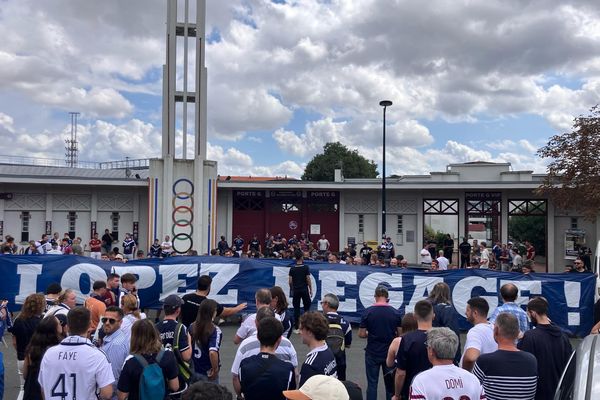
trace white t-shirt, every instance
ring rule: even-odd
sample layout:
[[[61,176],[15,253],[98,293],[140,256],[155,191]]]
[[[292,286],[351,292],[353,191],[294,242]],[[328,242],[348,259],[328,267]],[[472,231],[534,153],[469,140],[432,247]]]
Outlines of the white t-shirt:
[[[515,255],[512,262],[513,266],[517,267],[522,265],[522,256],[518,254],[515,254]]]
[[[172,243],[171,241],[163,241],[161,245],[162,252],[165,253],[169,254],[173,252]]]
[[[96,388],[102,388],[111,384],[115,381],[111,367],[105,354],[94,346],[88,339],[78,336],[69,336],[58,345],[48,349],[44,355],[40,367],[38,381],[43,391],[45,400],[58,398],[87,400],[96,399]]]
[[[237,350],[231,369],[232,374],[239,375],[240,363],[247,358],[260,353],[260,343],[256,335],[252,335],[242,341]],[[296,368],[298,364],[297,357],[297,353],[292,343],[286,338],[282,336],[282,339],[275,352],[276,357],[282,360],[290,363]]]
[[[493,336],[494,325],[488,322],[484,323],[480,323],[476,325],[468,331],[464,348],[463,354],[460,361],[460,365],[462,366],[464,354],[469,348],[477,349],[480,353],[480,355],[494,352],[499,348]]]
[[[411,399],[438,399],[451,400],[468,399],[477,400],[485,398],[484,390],[479,381],[474,375],[467,371],[452,364],[448,365],[440,365],[434,366],[430,369],[420,373],[414,378],[409,392]]]
[[[480,262],[480,268],[484,269],[488,269],[489,267],[489,253],[487,249],[483,249],[482,251],[481,249]]]
[[[431,264],[432,260],[431,254],[427,249],[423,249],[420,251],[421,263]]]
[[[256,326],[256,313],[248,315],[248,316],[242,323],[236,332],[236,335],[242,339],[245,339],[251,336],[256,334],[257,331]],[[275,313],[275,318],[281,321],[282,315]]]
[[[319,250],[324,251],[328,249],[329,245],[329,241],[326,239],[319,239],[318,242],[318,246]]]
[[[448,269],[449,261],[446,257],[442,256],[441,256],[437,258],[437,259],[439,267],[439,270],[446,270]]]

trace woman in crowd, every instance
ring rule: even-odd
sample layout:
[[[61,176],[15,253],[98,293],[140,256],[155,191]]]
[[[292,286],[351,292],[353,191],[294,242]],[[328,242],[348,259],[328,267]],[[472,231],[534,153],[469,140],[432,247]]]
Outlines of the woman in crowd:
[[[132,329],[133,324],[137,321],[145,318],[145,314],[141,313],[138,307],[138,300],[136,296],[132,294],[127,294],[122,297],[121,302],[121,307],[123,310],[124,316],[122,322],[121,329],[123,330],[128,334],[130,334]]]
[[[119,400],[138,400],[140,397],[140,381],[145,365],[157,363],[160,367],[166,380],[165,394],[179,389],[178,368],[175,356],[172,351],[163,351],[162,344],[158,331],[152,322],[146,319],[136,320],[131,329],[130,355],[126,360],[118,380],[117,389],[117,395]],[[162,399],[163,397],[156,393],[154,398]]]
[[[17,353],[17,363],[20,382],[21,391],[23,391],[24,386],[23,367],[25,357],[26,349],[33,335],[36,328],[42,319],[42,315],[45,310],[46,302],[44,295],[40,294],[31,294],[26,298],[18,317],[13,321],[13,326],[7,330],[12,333],[13,344]]]
[[[403,336],[409,332],[417,330],[418,325],[415,317],[413,313],[406,313],[402,319],[401,324],[401,336],[395,338],[390,345],[387,356],[386,360],[386,364],[389,368],[393,368],[395,365],[395,361],[398,349]]]
[[[207,298],[200,305],[196,321],[190,325],[189,330],[192,338],[194,371],[197,376],[196,379],[214,381],[218,384],[218,377],[220,365],[219,353],[222,337],[221,329],[214,325],[213,321],[216,316],[218,303],[213,300]]]
[[[23,366],[24,388],[24,394],[23,398],[29,400],[42,400],[43,398],[40,386],[38,382],[38,376],[41,362],[44,354],[47,349],[60,343],[62,336],[62,328],[58,319],[52,316],[47,318],[41,319],[37,325],[26,349]]]
[[[435,316],[433,322],[433,327],[448,327],[459,337],[459,343],[455,360],[458,365],[461,356],[460,333],[459,323],[450,299],[450,290],[449,285],[443,282],[439,282],[433,287],[427,300],[432,303]]]
[[[272,298],[271,307],[275,312],[278,318],[282,323],[284,329],[283,336],[289,338],[292,332],[292,316],[288,309],[289,305],[287,299],[284,292],[282,288],[278,286],[273,286],[270,290]]]

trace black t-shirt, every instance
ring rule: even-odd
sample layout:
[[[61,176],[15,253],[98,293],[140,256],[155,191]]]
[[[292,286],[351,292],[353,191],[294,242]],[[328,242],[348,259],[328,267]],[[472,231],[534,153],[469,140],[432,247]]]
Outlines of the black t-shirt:
[[[8,328],[8,331],[13,334],[16,339],[17,351],[17,359],[21,361],[25,359],[25,351],[37,326],[41,320],[41,317],[33,317],[28,319],[18,318],[15,319],[12,327]]]
[[[332,376],[337,378],[337,365],[333,354],[326,344],[310,351],[307,355],[305,362],[302,364],[299,376],[299,382],[298,386],[300,387],[311,377],[315,375],[323,375]]]
[[[143,368],[139,361],[132,356],[130,356],[126,361],[120,374],[117,387],[120,392],[129,393],[128,400],[139,400],[139,384],[143,369]],[[165,351],[159,364],[167,381],[178,377],[178,369],[175,357],[172,351]],[[156,354],[152,355],[142,355],[149,363],[155,363]],[[166,386],[166,393],[170,393],[168,387]]]
[[[401,326],[402,314],[393,307],[388,304],[376,303],[364,311],[360,323],[360,328],[365,328],[368,333],[366,351],[369,355],[377,360],[384,361],[386,358],[389,346],[393,340],[397,335],[397,328]]]
[[[419,373],[432,367],[427,354],[427,348],[425,344],[427,337],[427,331],[417,330],[408,333],[402,337],[396,358],[396,367],[402,370],[406,371],[405,381],[401,393],[404,398],[408,398],[409,388],[414,377]]]
[[[462,242],[461,244],[460,242],[459,249],[460,253],[464,256],[466,256],[470,255],[471,251],[471,245],[467,242]]]
[[[254,239],[249,242],[249,246],[250,250],[258,251],[260,246],[260,242],[258,239]]]
[[[296,388],[294,366],[290,363],[279,359],[274,355],[262,352],[258,354],[241,360],[239,377],[240,379],[242,392],[246,400],[280,399],[286,400],[281,391],[288,390],[292,390]]]
[[[188,327],[192,323],[196,320],[197,315],[200,304],[208,297],[197,295],[199,294],[194,293],[190,293],[183,296],[182,299],[184,303],[181,308],[181,320],[184,325]],[[217,316],[221,315],[224,307],[220,303],[217,306]]]
[[[304,264],[296,264],[291,266],[289,271],[289,275],[292,279],[292,289],[296,292],[301,292],[308,291],[308,286],[307,282],[306,277],[310,275],[309,267]]]

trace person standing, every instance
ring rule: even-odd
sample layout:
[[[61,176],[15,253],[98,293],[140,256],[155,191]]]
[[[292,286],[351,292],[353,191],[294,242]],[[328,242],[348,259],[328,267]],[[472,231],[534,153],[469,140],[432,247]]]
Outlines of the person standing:
[[[93,291],[90,296],[86,299],[84,303],[84,307],[90,311],[91,315],[91,322],[89,332],[92,333],[95,331],[100,321],[100,317],[105,314],[104,313],[106,309],[106,305],[104,301],[104,297],[107,291],[107,287],[106,282],[102,281],[95,281],[92,287]]]
[[[74,307],[67,313],[67,318],[70,336],[66,338],[58,345],[47,349],[42,359],[38,380],[45,399],[61,398],[80,399],[90,399],[95,398],[97,388],[101,399],[110,399],[113,393],[112,386],[114,379],[111,367],[105,355],[86,338],[90,323],[90,311],[82,307]]]
[[[237,255],[237,257],[241,257],[241,256],[245,242],[243,238],[242,238],[240,234],[239,234],[233,239],[232,244],[233,245],[232,249]]]
[[[479,246],[480,251],[479,262],[479,268],[482,269],[489,269],[490,267],[490,254],[486,246],[487,246],[486,242],[481,242]]]
[[[434,317],[433,306],[428,300],[420,300],[415,304],[414,313],[417,320],[418,329],[405,335],[400,343],[396,358],[395,392],[395,400],[409,399],[409,390],[410,384],[415,376],[421,372],[433,367],[429,359],[427,347],[426,343],[427,339],[427,334],[432,328],[432,322]],[[456,346],[454,349],[453,359],[456,352]]]
[[[46,350],[51,347],[58,345],[62,338],[62,329],[57,318],[54,317],[41,320],[36,327],[27,347],[23,366],[24,390],[22,398],[29,400],[43,400],[42,394],[42,390],[38,381],[41,362]]]
[[[489,304],[483,297],[473,297],[467,301],[466,312],[466,317],[469,323],[473,324],[473,327],[468,331],[463,354],[459,365],[466,370],[472,371],[475,362],[480,355],[493,352],[498,349],[498,345],[494,338],[494,326],[486,320],[489,310]]]
[[[183,303],[181,307],[181,322],[188,328],[195,320],[197,316],[199,307],[203,301],[207,299],[211,289],[212,279],[209,275],[201,275],[197,281],[197,288],[195,292],[186,294],[182,297]],[[217,317],[225,318],[235,314],[243,310],[247,307],[247,303],[242,303],[234,307],[225,307],[217,303]]]
[[[180,297],[175,294],[171,294],[164,299],[163,303],[164,317],[163,321],[156,324],[156,328],[158,329],[161,342],[166,350],[170,350],[174,353],[178,368],[178,372],[179,388],[177,393],[172,393],[173,396],[179,394],[187,389],[187,383],[191,377],[190,361],[192,356],[191,339],[186,328],[182,323],[178,322],[178,318],[181,312],[181,306],[184,304]]]
[[[360,256],[363,260],[362,264],[366,265],[367,264],[368,264],[373,250],[372,248],[368,246],[367,242],[363,242],[363,246],[360,250],[359,252]]]
[[[305,313],[309,311],[310,309],[312,293],[312,282],[309,267],[304,264],[303,253],[301,250],[297,249],[294,253],[295,259],[295,264],[291,266],[288,275],[288,282],[292,292],[291,296],[294,310],[294,325],[295,333],[298,333],[298,327],[300,315],[300,301],[302,301]]]
[[[450,263],[450,261],[446,256],[445,258],[445,254],[444,250],[439,250],[437,259],[439,270],[447,270]]]
[[[295,370],[291,363],[281,360],[275,353],[282,340],[283,328],[281,323],[275,317],[266,317],[258,322],[258,330],[257,335],[260,346],[260,352],[241,361],[239,371],[239,376],[241,391],[245,400],[281,399],[286,400],[281,391],[288,390],[296,389]]]
[[[391,380],[386,380],[386,376],[390,376],[392,369],[387,367],[386,362],[387,351],[393,339],[401,334],[401,326],[402,316],[399,311],[389,305],[389,296],[388,289],[381,285],[376,288],[374,293],[375,303],[364,311],[360,321],[358,336],[362,338],[367,338],[367,344],[365,348],[365,370],[367,381],[367,400],[373,400],[377,399],[377,389],[379,378],[379,370],[381,369],[383,374],[386,391],[386,398],[389,399],[393,393],[393,382]]]
[[[329,329],[327,320],[323,314],[315,311],[310,311],[303,314],[300,320],[300,333],[303,343],[308,346],[310,350],[300,370],[299,379],[299,386],[302,386],[311,376],[318,375],[323,375],[332,376],[337,378],[337,371],[335,358],[333,354],[326,344],[326,340]]]
[[[109,306],[100,321],[103,335],[102,343],[100,347],[105,354],[111,366],[115,381],[113,385],[115,394],[117,389],[117,385],[124,364],[130,352],[130,338],[126,332],[120,328],[124,316],[123,312],[120,308],[113,306]]]
[[[155,237],[154,241],[149,250],[149,257],[154,258],[161,258],[162,256],[162,252],[161,245],[158,239],[156,238]]]
[[[75,292],[71,289],[65,289],[59,296],[57,300],[58,304],[52,307],[45,313],[44,318],[46,318],[50,316],[54,316],[58,318],[63,328],[63,333],[66,337],[67,331],[67,315],[70,309],[74,308],[76,305],[76,296]]]
[[[470,265],[471,250],[471,246],[469,242],[468,241],[467,237],[464,237],[462,242],[459,246],[460,260],[460,268],[468,268]]]
[[[493,325],[497,316],[498,315],[503,312],[508,312],[516,316],[519,322],[521,333],[524,333],[529,330],[529,323],[527,317],[527,313],[518,305],[515,302],[518,297],[519,291],[517,286],[512,283],[507,283],[501,286],[500,293],[503,300],[503,305],[496,308],[488,320]]]
[[[432,328],[427,334],[426,339],[427,357],[433,367],[416,375],[409,389],[410,399],[485,399],[485,394],[480,382],[474,375],[454,365],[453,360],[458,348],[459,341],[457,336],[450,328]]]
[[[338,380],[346,381],[346,349],[351,347],[352,341],[352,330],[350,324],[342,317],[337,312],[339,305],[339,299],[334,293],[328,293],[323,298],[321,302],[323,312],[328,321],[329,327],[328,335],[326,341],[336,360]]]
[[[277,286],[270,287],[270,289],[272,300],[270,306],[273,310],[277,319],[281,321],[284,331],[283,336],[289,339],[291,335],[292,331],[292,316],[289,310],[289,306],[286,295],[281,287]]]
[[[107,282],[107,290],[103,296],[103,300],[107,307],[112,306],[117,306],[118,304],[117,300],[120,293],[119,289],[120,283],[120,275],[115,273],[111,273],[108,277]]]
[[[461,354],[460,343],[460,333],[459,322],[450,299],[451,295],[449,286],[444,282],[437,282],[434,286],[427,299],[433,306],[434,318],[432,324],[433,327],[448,327],[456,334],[459,341],[456,355],[455,356],[455,364],[459,362]]]
[[[452,257],[454,250],[454,242],[450,234],[447,234],[446,237],[443,242],[443,256],[447,259],[449,264],[452,263]]]
[[[520,399],[525,400],[534,400],[536,391],[538,364],[535,356],[527,352],[519,350],[515,344],[519,335],[519,326],[517,318],[513,315],[508,313],[501,313],[496,320],[493,330],[494,338],[499,348],[495,351],[487,354],[482,354],[477,360],[473,369],[473,373],[479,380],[483,386],[488,400]]]
[[[220,256],[224,256],[226,250],[229,249],[229,246],[225,238],[225,236],[221,236],[220,239],[220,240],[217,245],[217,247]]]
[[[8,331],[12,334],[12,339],[13,345],[17,353],[17,366],[20,383],[20,398],[22,398],[25,383],[23,371],[23,366],[25,361],[26,349],[37,327],[41,320],[46,304],[45,297],[41,294],[30,294],[25,300],[20,313],[14,321],[12,327],[8,327]]]
[[[112,244],[114,240],[113,236],[111,235],[109,230],[105,229],[104,235],[102,237],[102,248],[106,254],[107,254],[111,252]]]
[[[123,251],[123,255],[125,259],[129,261],[134,259],[135,257],[137,247],[135,241],[132,237],[130,233],[126,233],[124,241],[122,243]]]
[[[430,265],[433,259],[429,250],[429,244],[425,243],[421,251],[420,252],[420,262],[421,264]]]
[[[535,297],[528,302],[527,309],[527,313],[531,320],[535,328],[524,333],[523,337],[518,344],[519,349],[533,354],[537,360],[538,372],[538,381],[537,390],[535,398],[539,400],[552,398],[556,389],[563,370],[567,363],[572,353],[572,347],[566,334],[548,318],[548,303],[546,299],[542,297]]]
[[[317,244],[319,255],[323,256],[329,250],[330,246],[330,242],[326,239],[325,234],[322,234],[321,238],[317,241]]]
[[[219,383],[219,378],[220,361],[219,354],[222,338],[222,333],[219,327],[215,326],[213,321],[217,313],[217,302],[207,298],[200,306],[196,320],[189,328],[191,334],[194,372],[202,377],[200,379],[212,381]]]
[[[125,273],[120,277],[121,285],[119,291],[118,301],[117,305],[122,307],[123,301],[123,297],[130,294],[136,297],[137,301],[138,309],[140,305],[139,299],[137,293],[137,286],[136,288],[137,278],[135,274],[129,273]]]
[[[157,331],[153,323],[147,319],[143,319],[136,322],[133,326],[131,332],[131,338],[130,355],[123,366],[118,382],[118,398],[121,400],[139,400],[140,396],[140,382],[145,367],[150,364],[158,364],[162,372],[164,379],[165,386],[164,393],[168,393],[168,389],[175,392],[179,387],[177,366],[173,352],[164,350]],[[165,394],[156,393],[156,399],[162,399]]]
[[[98,233],[94,232],[93,238],[89,241],[90,251],[90,257],[97,260],[101,259],[102,242],[98,237]]]
[[[262,252],[262,247],[257,235],[255,234],[254,234],[251,241],[249,242],[248,247],[248,252],[249,256],[259,258]]]
[[[239,344],[245,339],[255,334],[256,332],[256,312],[248,316],[242,323],[236,332],[233,340],[234,344]],[[272,299],[270,289],[263,288],[256,291],[255,296],[255,302],[257,311],[264,307],[270,307]]]

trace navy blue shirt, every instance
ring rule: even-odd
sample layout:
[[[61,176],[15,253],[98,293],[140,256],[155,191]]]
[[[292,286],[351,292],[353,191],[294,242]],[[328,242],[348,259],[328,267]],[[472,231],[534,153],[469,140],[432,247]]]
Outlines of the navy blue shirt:
[[[350,324],[342,317],[336,313],[324,313],[327,319],[329,324],[339,324],[344,332],[344,347],[349,347],[352,343],[352,330]],[[338,357],[336,357],[336,362],[338,366],[342,366],[346,365],[346,360],[345,351]]]
[[[126,254],[132,254],[133,250],[133,249],[135,246],[135,241],[132,239],[125,239],[122,244],[123,248],[123,253]]]
[[[281,360],[274,355],[262,352],[253,356],[241,360],[239,377],[241,385],[241,390],[246,400],[280,399],[285,400],[282,391],[287,390],[292,390],[296,389],[295,372],[292,364]]]
[[[243,250],[244,242],[245,241],[241,238],[237,238],[233,240],[233,243],[234,249],[238,251]]]
[[[205,376],[207,376],[208,372],[212,367],[210,360],[210,351],[214,351],[218,353],[219,351],[222,339],[222,333],[219,327],[215,327],[206,344],[198,343],[193,341],[192,346],[193,350],[193,354],[192,358],[195,372]],[[190,328],[191,331],[193,324]]]
[[[367,345],[365,349],[368,355],[378,360],[384,360],[386,359],[389,346],[392,341],[397,335],[397,328],[401,326],[402,314],[397,310],[388,304],[376,303],[364,311],[359,327],[366,329],[368,333],[367,340]]]
[[[299,388],[312,376],[317,375],[325,375],[337,378],[337,365],[333,354],[326,344],[311,350],[307,355],[305,362],[302,364],[299,376]]]
[[[404,398],[408,398],[409,388],[414,377],[419,373],[432,367],[427,354],[427,348],[425,344],[427,337],[427,331],[419,330],[410,332],[403,336],[396,356],[396,368],[406,371],[406,375],[403,387],[401,393]]]

